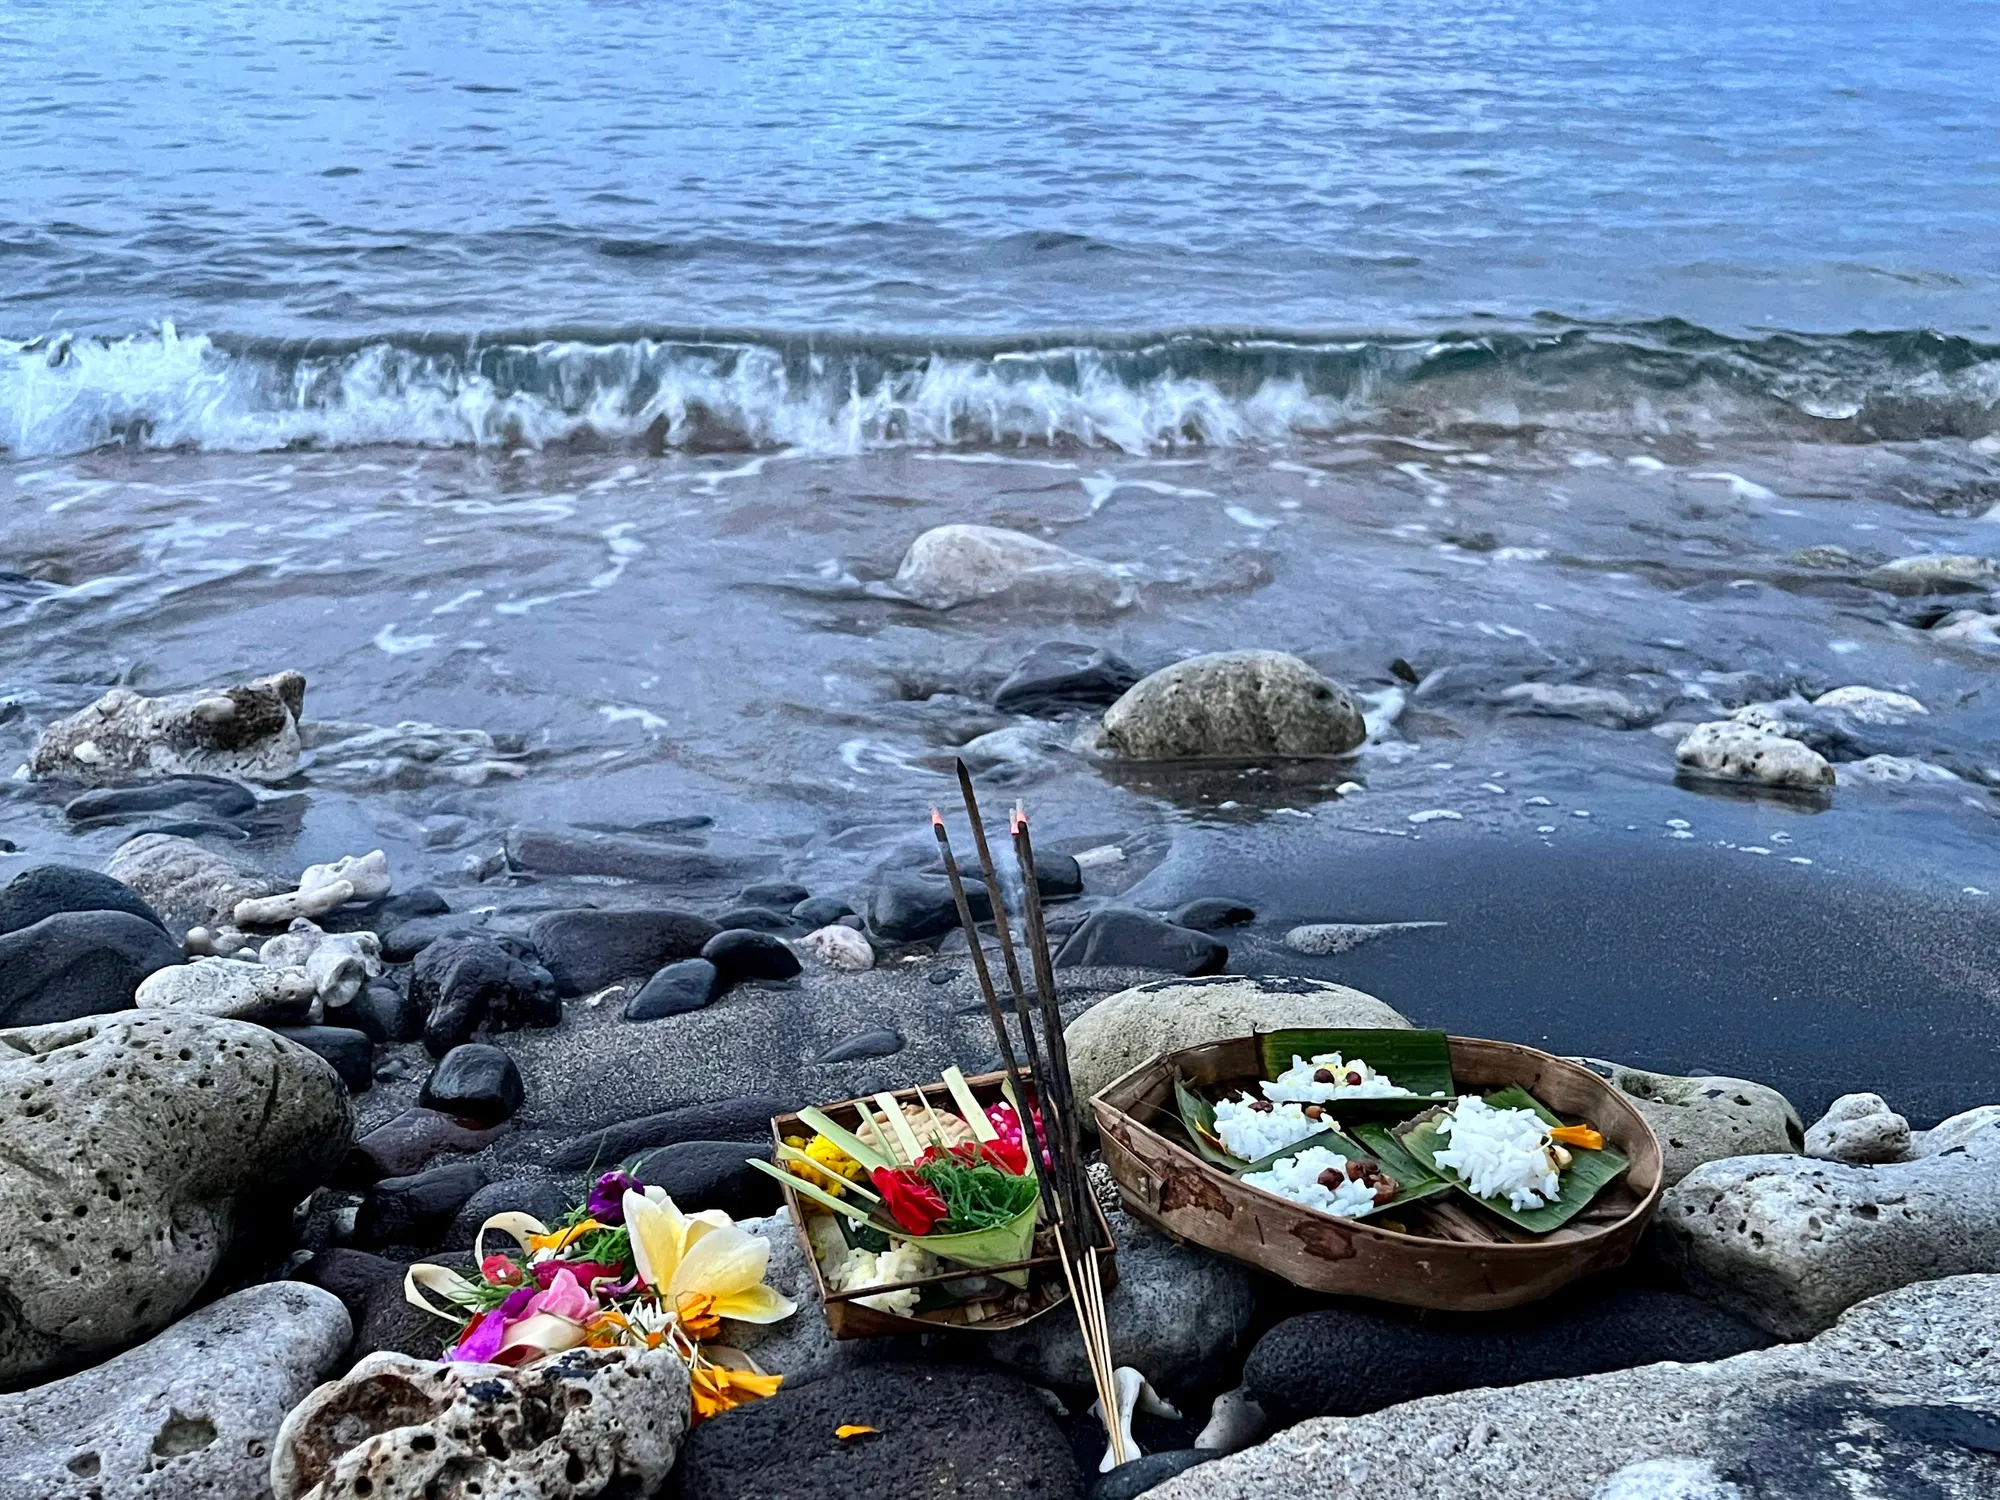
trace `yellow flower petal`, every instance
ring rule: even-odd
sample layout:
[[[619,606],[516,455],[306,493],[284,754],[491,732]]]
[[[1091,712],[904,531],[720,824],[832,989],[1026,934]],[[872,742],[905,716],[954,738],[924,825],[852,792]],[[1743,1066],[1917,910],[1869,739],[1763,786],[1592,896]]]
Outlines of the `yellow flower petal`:
[[[623,1200],[625,1222],[629,1235],[635,1268],[646,1287],[657,1289],[667,1286],[681,1263],[684,1222],[669,1203],[657,1203],[638,1193],[627,1190]]]
[[[712,1309],[716,1316],[754,1324],[768,1324],[792,1315],[796,1310],[796,1304],[769,1286],[760,1284],[743,1291],[716,1297],[712,1300]]]
[[[668,1285],[672,1294],[695,1293],[721,1296],[741,1292],[762,1282],[772,1250],[768,1241],[733,1226],[711,1229],[689,1247]]]
[[[872,1426],[857,1424],[843,1424],[835,1429],[836,1438],[844,1441],[865,1435],[878,1433],[878,1429]]]

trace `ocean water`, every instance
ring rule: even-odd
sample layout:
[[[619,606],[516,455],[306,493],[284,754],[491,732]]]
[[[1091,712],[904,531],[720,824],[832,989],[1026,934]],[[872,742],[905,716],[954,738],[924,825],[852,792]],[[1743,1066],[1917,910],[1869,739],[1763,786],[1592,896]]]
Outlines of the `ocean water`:
[[[1961,610],[2000,611],[1978,582],[1913,599],[1881,587],[1881,564],[1922,551],[1992,554],[2000,543],[2000,11],[1553,4],[0,3],[0,753],[117,683],[164,691],[295,665],[308,674],[314,761],[248,853],[274,867],[380,847],[459,902],[548,904],[568,896],[495,872],[508,828],[715,818],[715,839],[758,848],[821,888],[865,890],[969,753],[995,792],[1028,795],[1052,847],[1118,849],[1092,879],[1135,900],[1199,895],[1225,870],[1257,893],[1271,963],[1361,974],[1413,1012],[1583,1049],[1753,1072],[1794,1066],[1799,1088],[1823,1098],[1847,1083],[1866,1029],[1811,977],[1878,917],[1870,952],[1907,945],[1921,992],[1903,1012],[1900,969],[1867,992],[1868,1023],[1994,1039],[1998,633],[1938,633]],[[1538,973],[1585,967],[1617,992],[1587,1008],[1493,1010],[1486,969],[1302,960],[1278,945],[1286,923],[1431,919],[1406,867],[1367,879],[1371,849],[1674,869],[1686,887],[1745,910],[1842,912],[1800,938],[1784,997],[1764,972],[1713,957],[1690,998],[1670,960],[1603,961],[1567,946],[1610,918],[1555,922],[1535,936]],[[1029,648],[1084,639],[1155,667],[1178,655],[1271,645],[1297,652],[1367,696],[1388,728],[1354,763],[1170,777],[1104,766],[1075,749],[1076,724],[1038,725],[995,713],[990,694]],[[1829,800],[1756,801],[1675,779],[1674,730],[1747,701],[1860,683],[1912,693],[1931,711],[1837,753],[1892,753],[1902,767],[1851,772]],[[959,520],[1024,529],[1100,561],[1117,595],[1010,597],[936,611],[897,597],[891,580],[923,529]],[[56,791],[20,782],[0,797],[0,876],[24,861],[101,856],[131,829],[71,827]],[[1620,724],[1524,713],[1522,681],[1612,689],[1637,708]],[[1790,1064],[1772,1037],[1819,1027],[1813,1062]],[[1960,914],[1933,931],[1898,917],[1911,902]],[[1939,1083],[1931,1111],[1982,1100]]]

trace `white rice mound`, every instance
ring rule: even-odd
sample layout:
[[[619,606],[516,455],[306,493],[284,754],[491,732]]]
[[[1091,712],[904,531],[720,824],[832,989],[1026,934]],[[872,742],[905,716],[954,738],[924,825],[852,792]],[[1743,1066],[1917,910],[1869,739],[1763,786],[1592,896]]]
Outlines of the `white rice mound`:
[[[1325,1147],[1311,1147],[1295,1156],[1281,1159],[1268,1171],[1245,1174],[1241,1181],[1334,1217],[1361,1218],[1375,1207],[1375,1189],[1361,1182],[1345,1180],[1347,1159]],[[1330,1167],[1343,1174],[1339,1187],[1329,1190],[1317,1178]]]
[[[1448,1138],[1449,1146],[1435,1154],[1436,1164],[1453,1169],[1477,1196],[1485,1198],[1505,1197],[1516,1212],[1540,1209],[1560,1195],[1559,1172],[1548,1149],[1548,1126],[1532,1109],[1493,1109],[1478,1095],[1466,1095],[1437,1124],[1438,1133]]]
[[[1397,1085],[1359,1058],[1347,1062],[1338,1051],[1302,1059],[1295,1054],[1289,1067],[1276,1078],[1261,1085],[1266,1097],[1275,1102],[1324,1103],[1338,1099],[1415,1097],[1413,1091]],[[1316,1081],[1313,1074],[1324,1068],[1334,1075],[1336,1081],[1331,1083]],[[1362,1082],[1351,1085],[1344,1080],[1349,1073],[1358,1074]]]
[[[1266,1111],[1255,1110],[1248,1094],[1223,1100],[1215,1108],[1216,1132],[1228,1153],[1242,1161],[1256,1161],[1326,1128],[1322,1123],[1305,1117],[1299,1104],[1283,1104]]]

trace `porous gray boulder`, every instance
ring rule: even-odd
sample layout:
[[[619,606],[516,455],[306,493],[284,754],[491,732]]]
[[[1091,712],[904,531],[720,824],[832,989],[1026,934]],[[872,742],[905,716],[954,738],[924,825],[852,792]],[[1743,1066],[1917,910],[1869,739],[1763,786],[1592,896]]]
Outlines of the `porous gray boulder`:
[[[1184,1384],[1203,1374],[1217,1372],[1249,1328],[1256,1306],[1250,1276],[1241,1265],[1192,1245],[1180,1244],[1116,1210],[1108,1215],[1117,1249],[1118,1284],[1105,1297],[1111,1344],[1119,1364],[1139,1369],[1154,1384],[1163,1388]],[[982,1345],[991,1358],[1012,1367],[1031,1381],[1081,1390],[1092,1386],[1092,1376],[1073,1318],[1049,1316],[1017,1329],[991,1334]]]
[[[1356,749],[1367,736],[1362,713],[1346,690],[1296,657],[1279,651],[1251,650],[1202,655],[1176,663],[1142,679],[1104,713],[1104,745],[1123,758],[1146,761],[1219,758],[1238,759],[1340,755]]]
[[[1833,1496],[1924,1496],[1928,1500],[1987,1500],[2000,1476],[1993,1435],[2000,1427],[2000,1276],[1965,1276],[1913,1286],[1864,1303],[1812,1342],[1754,1351],[1710,1363],[1660,1363],[1612,1373],[1463,1392],[1398,1405],[1368,1416],[1309,1420],[1241,1453],[1205,1464],[1149,1492],[1150,1500],[1813,1500]]]
[[[284,1417],[343,1358],[350,1336],[350,1317],[334,1294],[295,1281],[249,1287],[200,1309],[143,1344],[96,1367],[10,1395],[0,1395],[0,1493],[37,1500],[257,1500],[268,1495],[270,1454]]]
[[[313,980],[303,967],[262,965],[230,958],[205,957],[157,971],[139,984],[135,1001],[143,1008],[191,1011],[212,1016],[249,1021],[304,1020],[316,995]]]
[[[185,1012],[135,1011],[62,1024],[0,1032],[0,1133],[8,1169],[0,1175],[0,1221],[12,1226],[6,1255],[0,1258],[0,1383],[46,1378],[158,1331],[194,1299],[239,1233],[254,1217],[282,1217],[341,1161],[352,1135],[352,1107],[337,1074],[317,1056],[259,1026]]]
[[[1843,1095],[1832,1103],[1825,1114],[1806,1131],[1805,1150],[1809,1156],[1855,1164],[1877,1164],[1904,1160],[1911,1154],[1912,1132],[1906,1118],[1894,1112],[1880,1095],[1869,1093]]]
[[[1738,1156],[1798,1153],[1804,1146],[1804,1126],[1796,1110],[1783,1094],[1763,1084],[1725,1076],[1683,1076],[1662,1074],[1592,1058],[1571,1058],[1606,1079],[1628,1097],[1654,1129],[1663,1155],[1663,1184],[1670,1187],[1703,1163]]]
[[[1987,1123],[1941,1153],[1906,1162],[1859,1166],[1804,1157],[1742,1157],[1706,1164],[1664,1195],[1654,1229],[1660,1252],[1695,1292],[1782,1338],[1802,1338],[1831,1326],[1845,1309],[1871,1296],[1917,1281],[1976,1272],[2000,1272],[2000,1123]]]
[[[106,873],[137,891],[175,932],[196,926],[215,927],[232,921],[236,905],[243,900],[268,895],[282,888],[272,877],[242,865],[187,838],[165,833],[143,833],[120,846],[106,864]]]
[[[1816,791],[1833,785],[1836,779],[1833,767],[1823,756],[1805,744],[1754,723],[1728,720],[1699,724],[1678,743],[1676,757],[1681,766],[1723,779],[1751,782],[1770,787]]]
[[[280,781],[297,772],[301,751],[299,724],[306,682],[301,673],[286,671],[230,687],[149,698],[125,688],[112,689],[91,705],[44,728],[27,762],[31,778],[55,778],[98,785],[147,776],[209,775],[265,782]]]
[[[935,609],[947,609],[1003,594],[1024,602],[1047,599],[1114,606],[1126,601],[1129,589],[1123,570],[1021,532],[975,524],[949,524],[924,532],[911,543],[890,586],[897,595]]]
[[[317,1388],[286,1417],[271,1459],[270,1486],[275,1500],[575,1500],[602,1495],[652,1495],[663,1485],[691,1421],[687,1368],[672,1349],[578,1349],[516,1369],[492,1365],[440,1363],[383,1351],[366,1357],[341,1380]]]
[[[1086,1100],[1118,1077],[1156,1055],[1259,1030],[1300,1027],[1403,1028],[1411,1024],[1391,1007],[1374,997],[1342,985],[1296,977],[1219,975],[1146,984],[1107,996],[1068,1025],[1064,1032],[1078,1096]]]

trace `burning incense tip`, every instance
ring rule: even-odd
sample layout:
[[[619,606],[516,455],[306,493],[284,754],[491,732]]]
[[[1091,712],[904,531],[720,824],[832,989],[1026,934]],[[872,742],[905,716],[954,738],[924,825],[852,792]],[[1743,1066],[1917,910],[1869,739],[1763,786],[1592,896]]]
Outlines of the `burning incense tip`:
[[[933,826],[942,828],[944,824],[944,820],[940,811],[937,807],[933,806],[930,810],[930,819]]]

